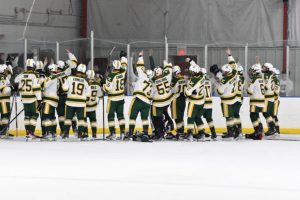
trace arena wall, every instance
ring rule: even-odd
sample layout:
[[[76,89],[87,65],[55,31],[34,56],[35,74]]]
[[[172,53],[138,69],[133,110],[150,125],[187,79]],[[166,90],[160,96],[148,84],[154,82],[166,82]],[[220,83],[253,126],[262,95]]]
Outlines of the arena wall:
[[[281,97],[280,100],[279,112],[278,117],[280,122],[281,132],[288,134],[300,134],[300,123],[299,119],[300,103],[300,97]],[[213,116],[215,127],[217,128],[217,132],[221,132],[225,131],[226,124],[221,112],[220,99],[219,97],[213,97]],[[245,97],[240,113],[243,127],[243,132],[248,133],[253,132],[252,126],[249,115],[249,98]],[[18,116],[17,121],[13,121],[10,126],[10,129],[13,134],[16,133],[16,122],[18,123],[18,127],[17,131],[18,135],[24,135],[25,131],[24,124],[24,114],[23,112]],[[103,124],[102,120],[103,112],[106,108],[106,102],[107,98],[105,96],[104,101],[104,110],[102,100],[100,100],[97,110],[98,128],[98,133],[102,133]],[[124,113],[126,121],[127,127],[129,122],[128,113],[132,97],[128,95],[125,99]],[[17,113],[19,113],[23,108],[22,102],[18,96],[17,98]],[[108,126],[106,112],[105,113],[105,131],[108,132]],[[138,116],[137,125],[137,129],[142,127],[140,118]],[[11,119],[15,118],[15,110],[16,106],[14,105],[12,114]],[[38,120],[37,125],[37,132],[40,133],[40,120]],[[265,128],[266,126],[265,119],[261,116]]]

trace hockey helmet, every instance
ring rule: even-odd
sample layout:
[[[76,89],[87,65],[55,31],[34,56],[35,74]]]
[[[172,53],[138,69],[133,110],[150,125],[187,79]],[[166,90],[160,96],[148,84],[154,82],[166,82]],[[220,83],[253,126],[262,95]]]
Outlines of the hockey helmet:
[[[95,72],[92,70],[88,70],[86,73],[86,77],[91,80],[92,79],[96,78],[95,77]]]
[[[118,60],[114,60],[112,64],[113,65],[113,69],[116,70],[122,69],[121,68],[121,62]]]
[[[232,71],[233,71],[231,66],[229,65],[231,64],[226,64],[222,66],[221,69],[224,76],[225,74],[225,76],[232,73]]]
[[[174,65],[176,66],[173,66],[173,74],[176,75],[181,73],[181,69],[178,65]]]
[[[86,65],[84,64],[79,64],[77,67],[76,71],[81,73],[85,74],[86,70]]]
[[[6,65],[4,64],[0,64],[0,74],[3,74],[4,73],[6,69]]]
[[[271,63],[264,63],[262,67],[262,71],[272,71],[274,67]]]
[[[154,68],[154,75],[157,77],[162,75],[163,73],[163,69],[160,67],[158,66]]]
[[[48,66],[48,70],[52,73],[56,73],[57,71],[57,65],[55,64],[51,64]]]
[[[36,70],[43,70],[44,65],[42,61],[36,61]]]
[[[57,63],[57,65],[58,69],[63,70],[64,70],[65,66],[65,62],[61,60],[60,59]]]
[[[195,74],[196,74],[200,73],[201,69],[198,65],[191,65],[189,68],[190,73]]]
[[[238,73],[242,73],[243,72],[243,68],[242,65],[238,64],[236,67],[236,69]]]
[[[207,74],[207,72],[206,68],[201,68],[201,73],[206,74]]]
[[[36,65],[36,64],[34,60],[32,59],[27,59],[26,62],[26,68],[29,69],[27,68],[34,69]]]
[[[152,79],[154,76],[154,72],[151,70],[146,70],[146,74],[149,79]]]

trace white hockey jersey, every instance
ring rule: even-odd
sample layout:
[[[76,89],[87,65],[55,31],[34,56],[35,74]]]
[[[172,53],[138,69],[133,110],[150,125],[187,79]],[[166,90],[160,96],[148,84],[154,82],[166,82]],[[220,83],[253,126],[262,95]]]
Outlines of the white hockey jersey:
[[[101,88],[100,84],[93,80],[91,80],[87,83],[89,83],[90,92],[91,92],[87,99],[86,105],[87,109],[86,111],[88,112],[95,111],[97,107],[98,102],[98,98],[104,97],[103,96],[103,92]]]
[[[134,86],[133,97],[139,98],[139,99],[148,104],[150,104],[152,99],[152,82],[151,82],[142,68],[144,67],[144,61],[142,57],[139,57],[139,59],[136,67],[138,78],[137,76],[137,81],[134,83],[133,84]]]
[[[109,74],[103,87],[104,91],[107,92],[108,96],[108,99],[112,101],[119,101],[124,99],[125,87],[125,82],[126,72],[125,70],[115,71],[115,70]]]
[[[207,77],[205,80],[204,87],[205,101],[204,108],[207,109],[212,109],[212,87],[211,82]]]
[[[19,75],[15,78],[15,83],[19,84],[18,85],[18,88],[21,95],[22,102],[25,103],[32,103],[38,100],[42,100],[41,93],[41,88],[39,82],[38,84],[38,79],[36,73],[32,71],[26,71]]]
[[[181,76],[175,77],[173,77],[172,82],[172,92],[174,95],[173,97],[174,99],[180,97],[178,96],[184,95],[184,91],[185,91],[187,85],[187,81],[185,80],[183,76],[179,75]]]
[[[168,64],[164,67],[164,69],[163,76],[160,78],[154,80],[153,95],[153,105],[157,107],[163,107],[169,105],[173,99],[173,94],[171,89],[172,73],[172,66]]]
[[[44,83],[43,100],[45,102],[50,104],[51,106],[56,107],[58,106],[58,100],[59,98],[57,94],[58,90],[59,84],[58,76],[56,75],[50,75],[50,76],[45,78]]]
[[[10,102],[11,89],[9,88],[10,84],[9,78],[3,74],[0,74],[0,102]]]
[[[217,87],[217,91],[221,98],[221,102],[226,104],[231,105],[235,103],[237,101],[236,96],[236,89],[237,89],[236,85],[237,81],[237,77],[235,73],[231,75],[233,76],[227,77],[223,77],[223,78]]]
[[[66,105],[74,107],[86,107],[86,103],[87,97],[91,94],[89,85],[88,83],[84,78],[76,76],[69,76],[63,85],[63,87],[62,87],[64,91],[68,91],[67,96]]]
[[[204,90],[205,77],[202,75],[198,75],[200,76],[191,77],[187,84],[187,87],[185,91],[185,95],[187,96],[188,102],[191,102],[197,105],[201,105],[204,104],[204,93],[203,88]]]
[[[275,88],[274,75],[270,72],[266,72],[268,73],[263,73],[263,78],[265,82],[265,99],[269,101],[274,102],[275,92],[274,94]]]
[[[237,77],[236,90],[236,95],[237,101],[242,102],[243,98],[243,94],[244,90],[245,79],[243,75],[239,75],[238,73]]]
[[[251,82],[250,82],[248,87],[247,90],[248,95],[249,93],[250,99],[250,105],[254,105],[260,107],[264,107],[265,103],[265,83],[262,77],[261,76],[257,76],[257,77],[252,78]]]

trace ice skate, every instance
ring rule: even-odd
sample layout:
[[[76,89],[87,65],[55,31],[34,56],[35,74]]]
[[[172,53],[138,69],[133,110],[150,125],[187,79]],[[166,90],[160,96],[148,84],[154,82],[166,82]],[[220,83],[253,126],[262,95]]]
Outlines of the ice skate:
[[[112,140],[110,141],[116,140],[116,134],[114,133],[110,133],[106,138],[106,140]]]
[[[237,128],[235,128],[234,133],[234,139],[237,140],[244,138],[243,137],[243,133],[242,135],[241,129]]]
[[[227,133],[226,132],[223,136],[222,134],[222,139],[226,141],[230,141],[233,140],[234,137],[232,128],[230,128]]]
[[[193,134],[190,132],[186,134],[184,138],[185,142],[186,141],[192,142],[193,140]]]
[[[42,141],[50,141],[50,137],[51,137],[49,133],[47,132],[45,132],[41,135],[43,136],[39,139]]]
[[[33,132],[29,131],[27,131],[26,134],[26,141],[29,141],[39,138],[41,138],[35,135],[34,134]]]
[[[217,141],[217,134],[215,132],[211,132],[211,140],[216,141]]]
[[[133,134],[131,131],[129,132],[127,132],[124,137],[123,139],[124,141],[128,141],[132,138]]]
[[[269,128],[269,129],[265,134],[266,139],[271,138],[275,138],[279,135],[278,134],[275,128],[273,127],[271,128]]]
[[[171,133],[167,133],[165,137],[165,139],[169,140],[173,140],[175,136]]]
[[[205,138],[206,138],[205,134],[200,132],[201,133],[199,133],[195,135],[193,135],[193,138],[197,140],[197,141],[204,142],[205,142]]]

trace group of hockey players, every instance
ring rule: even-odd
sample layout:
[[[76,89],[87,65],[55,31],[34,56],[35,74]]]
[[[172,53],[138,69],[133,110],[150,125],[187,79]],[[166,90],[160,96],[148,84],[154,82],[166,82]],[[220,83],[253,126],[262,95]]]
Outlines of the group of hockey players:
[[[0,134],[5,135],[9,126],[11,109],[10,102],[10,97],[18,90],[24,107],[24,121],[27,139],[38,138],[48,140],[55,140],[58,135],[57,131],[58,123],[60,130],[59,134],[63,139],[68,139],[71,126],[79,139],[84,139],[88,137],[88,120],[90,124],[93,138],[97,138],[97,118],[96,111],[99,100],[106,93],[108,95],[106,109],[109,130],[109,134],[105,139],[110,140],[116,140],[116,126],[118,125],[121,133],[120,139],[146,142],[152,140],[171,139],[192,141],[197,140],[203,141],[207,139],[216,140],[217,136],[212,117],[213,104],[212,99],[212,84],[205,68],[200,67],[196,62],[188,58],[190,78],[186,79],[182,74],[180,67],[164,61],[163,66],[158,66],[151,70],[145,68],[143,50],[139,53],[136,65],[128,66],[126,52],[120,52],[120,59],[112,61],[112,71],[103,77],[96,78],[93,70],[88,70],[85,64],[79,63],[74,55],[68,51],[68,60],[55,63],[46,63],[32,59],[26,60],[26,70],[15,78],[14,83],[10,84],[10,77],[12,73],[12,68],[9,62],[0,66]],[[250,97],[250,118],[253,124],[254,132],[250,134],[246,134],[246,138],[260,140],[265,136],[276,136],[279,132],[279,125],[277,115],[279,103],[279,81],[278,76],[279,72],[270,62],[262,65],[258,62],[249,68],[248,74],[250,79],[248,86],[245,82],[243,67],[236,62],[229,49],[227,49],[228,63],[219,68],[216,64],[209,69],[216,81],[216,88],[221,100],[221,104],[223,115],[226,120],[227,130],[222,136],[223,139],[237,139],[243,136],[242,131],[242,125],[239,114],[243,100],[244,90]],[[129,130],[125,131],[124,102],[126,83],[126,72],[128,67],[134,67],[137,76],[135,83],[127,83],[133,85],[133,94],[129,111]],[[41,117],[42,136],[38,136],[34,133],[38,117]],[[141,132],[135,131],[135,125],[139,113],[141,118],[143,127]],[[265,134],[259,113],[263,113],[268,125],[268,130]],[[204,118],[210,128],[210,134],[205,132]],[[184,116],[187,116],[187,123],[184,127]],[[152,133],[149,133],[149,124],[151,124]],[[117,125],[114,117],[117,117]],[[171,112],[169,116],[169,108]]]

